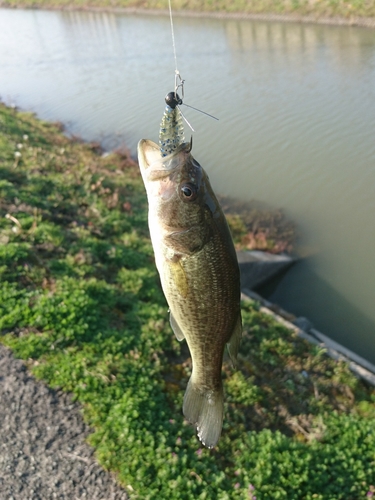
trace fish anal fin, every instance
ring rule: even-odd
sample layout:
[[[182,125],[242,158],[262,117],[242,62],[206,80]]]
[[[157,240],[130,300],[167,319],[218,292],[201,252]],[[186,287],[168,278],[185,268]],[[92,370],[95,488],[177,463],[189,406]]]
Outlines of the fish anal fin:
[[[170,324],[173,331],[178,341],[182,341],[185,337],[181,329],[171,312],[170,313]]]
[[[196,426],[198,437],[204,446],[211,449],[216,445],[220,437],[222,429],[224,407],[223,404],[223,390],[221,385],[217,390],[201,390],[195,385],[191,377],[188,384],[184,398],[183,409],[184,416],[191,423]]]
[[[237,364],[237,356],[241,339],[242,337],[242,324],[241,315],[240,313],[234,329],[227,345],[228,352],[234,368],[236,368]]]

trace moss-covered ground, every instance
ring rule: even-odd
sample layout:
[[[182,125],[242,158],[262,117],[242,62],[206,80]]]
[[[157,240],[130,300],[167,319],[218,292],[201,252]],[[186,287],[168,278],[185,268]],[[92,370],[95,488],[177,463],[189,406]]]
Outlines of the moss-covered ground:
[[[182,398],[191,367],[186,345],[175,340],[168,323],[167,307],[158,282],[147,228],[145,195],[136,164],[125,152],[102,156],[96,146],[69,140],[57,127],[0,105],[0,340],[28,364],[33,373],[51,386],[70,391],[82,405],[85,418],[93,430],[90,440],[102,465],[116,473],[133,498],[152,499],[215,499],[360,500],[375,495],[375,390],[353,376],[345,364],[329,359],[322,350],[305,342],[267,316],[260,313],[256,303],[243,303],[244,333],[238,371],[233,371],[226,359],[223,370],[226,396],[226,408],[223,435],[217,447],[211,451],[202,448],[196,438],[194,429],[184,421],[181,412]]]

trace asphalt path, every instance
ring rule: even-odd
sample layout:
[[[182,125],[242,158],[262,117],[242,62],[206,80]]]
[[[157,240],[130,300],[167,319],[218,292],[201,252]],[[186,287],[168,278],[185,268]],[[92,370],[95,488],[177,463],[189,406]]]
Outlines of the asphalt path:
[[[48,388],[41,382],[34,379],[20,360],[16,360],[8,349],[0,344],[0,500],[46,500],[53,499],[76,500],[80,499],[95,500],[126,500],[128,497],[124,489],[117,484],[114,476],[103,470],[94,457],[94,450],[84,441],[91,431],[83,420],[80,406],[72,401],[70,395]]]

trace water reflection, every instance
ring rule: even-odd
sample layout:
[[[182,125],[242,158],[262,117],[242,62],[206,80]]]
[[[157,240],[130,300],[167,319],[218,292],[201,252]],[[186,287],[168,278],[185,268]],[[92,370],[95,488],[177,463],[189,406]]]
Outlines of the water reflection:
[[[315,56],[319,50],[326,50],[332,54],[332,59],[345,64],[340,65],[344,70],[348,65],[348,60],[344,55],[349,57],[349,62],[359,66],[363,64],[362,55],[370,56],[369,60],[374,61],[374,54],[368,52],[368,46],[375,45],[375,38],[373,30],[355,28],[351,27],[342,27],[302,24],[255,22],[228,20],[223,22],[225,26],[225,33],[230,49],[234,51],[247,52],[255,49],[260,51],[275,52],[281,51],[290,54],[302,52]]]
[[[110,13],[104,13],[99,17],[93,13],[88,12],[83,15],[81,12],[62,12],[61,21],[61,27],[64,32],[64,36],[67,41],[70,54],[73,59],[83,59],[86,63],[90,59],[90,55],[95,58],[98,56],[98,44],[103,44],[107,47],[107,51],[115,57],[123,56],[121,40],[116,20],[116,16]],[[88,44],[84,52],[77,50],[78,44]]]

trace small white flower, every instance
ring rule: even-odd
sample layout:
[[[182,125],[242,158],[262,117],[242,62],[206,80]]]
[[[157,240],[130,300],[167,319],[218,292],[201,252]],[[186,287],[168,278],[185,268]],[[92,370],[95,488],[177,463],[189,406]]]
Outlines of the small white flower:
[[[17,146],[18,149],[22,149],[23,148],[23,144],[22,143],[18,143]]]
[[[29,137],[27,136],[29,135],[25,134],[23,136],[23,140],[27,141]]]
[[[21,157],[22,156],[21,152],[17,151],[14,153],[15,158],[17,158],[17,159]]]

